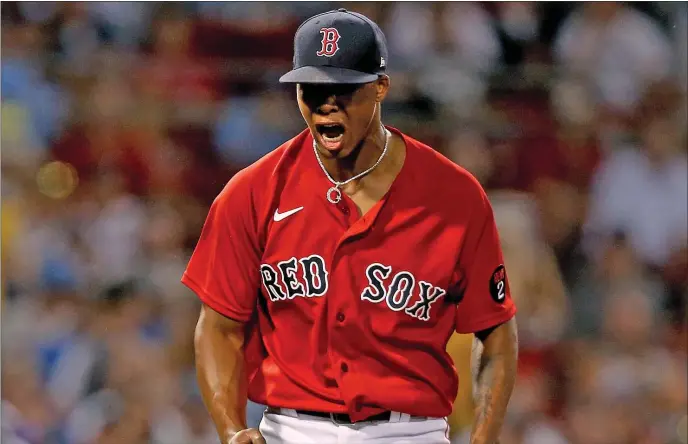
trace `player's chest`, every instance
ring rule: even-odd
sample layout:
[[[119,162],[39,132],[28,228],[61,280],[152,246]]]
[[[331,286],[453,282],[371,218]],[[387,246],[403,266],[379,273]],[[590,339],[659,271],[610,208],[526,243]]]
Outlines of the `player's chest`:
[[[273,308],[312,307],[325,303],[325,299],[346,298],[372,310],[382,310],[429,321],[430,306],[446,294],[453,273],[461,243],[460,233],[440,216],[423,207],[389,207],[373,208],[362,218],[352,214],[354,207],[332,205],[332,207],[309,212],[305,206],[287,217],[281,216],[296,209],[278,209],[268,230],[260,270],[263,294]]]

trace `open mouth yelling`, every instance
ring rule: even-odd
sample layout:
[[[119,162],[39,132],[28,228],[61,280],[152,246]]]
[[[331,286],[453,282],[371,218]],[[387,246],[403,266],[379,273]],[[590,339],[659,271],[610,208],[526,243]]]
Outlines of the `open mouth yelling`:
[[[325,124],[317,124],[316,129],[320,137],[321,145],[328,150],[335,151],[340,149],[343,141],[345,130],[343,125],[336,123],[329,123]]]

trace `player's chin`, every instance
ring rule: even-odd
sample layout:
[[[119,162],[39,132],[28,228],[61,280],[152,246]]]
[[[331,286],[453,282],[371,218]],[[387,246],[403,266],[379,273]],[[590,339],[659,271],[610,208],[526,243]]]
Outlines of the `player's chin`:
[[[331,151],[332,157],[339,159],[344,159],[348,157],[353,153],[355,149],[355,145],[350,144],[346,145],[346,144],[342,146],[342,148],[336,151]]]

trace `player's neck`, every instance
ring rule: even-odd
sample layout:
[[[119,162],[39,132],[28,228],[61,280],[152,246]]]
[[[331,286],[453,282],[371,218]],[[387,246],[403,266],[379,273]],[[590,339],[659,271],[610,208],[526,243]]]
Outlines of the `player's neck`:
[[[338,181],[344,181],[366,170],[375,164],[380,157],[384,149],[386,140],[386,133],[381,123],[379,121],[372,126],[374,128],[348,156],[344,158],[336,158],[330,159],[325,165],[328,170],[334,179]]]

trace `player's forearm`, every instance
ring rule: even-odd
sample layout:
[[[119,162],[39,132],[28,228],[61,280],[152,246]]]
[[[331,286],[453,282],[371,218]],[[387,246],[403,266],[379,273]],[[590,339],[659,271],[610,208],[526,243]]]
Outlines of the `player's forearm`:
[[[475,415],[470,444],[498,444],[499,435],[516,378],[518,347],[515,321],[513,320],[492,331],[481,345],[479,339],[475,338],[473,360]]]
[[[207,314],[201,314],[195,333],[195,348],[197,377],[204,402],[214,423],[222,443],[228,442],[235,433],[246,428],[246,407],[247,399],[246,388],[247,384],[244,363],[243,347],[244,337],[243,330],[239,328],[226,329],[208,320]],[[211,316],[219,316],[215,313]]]

